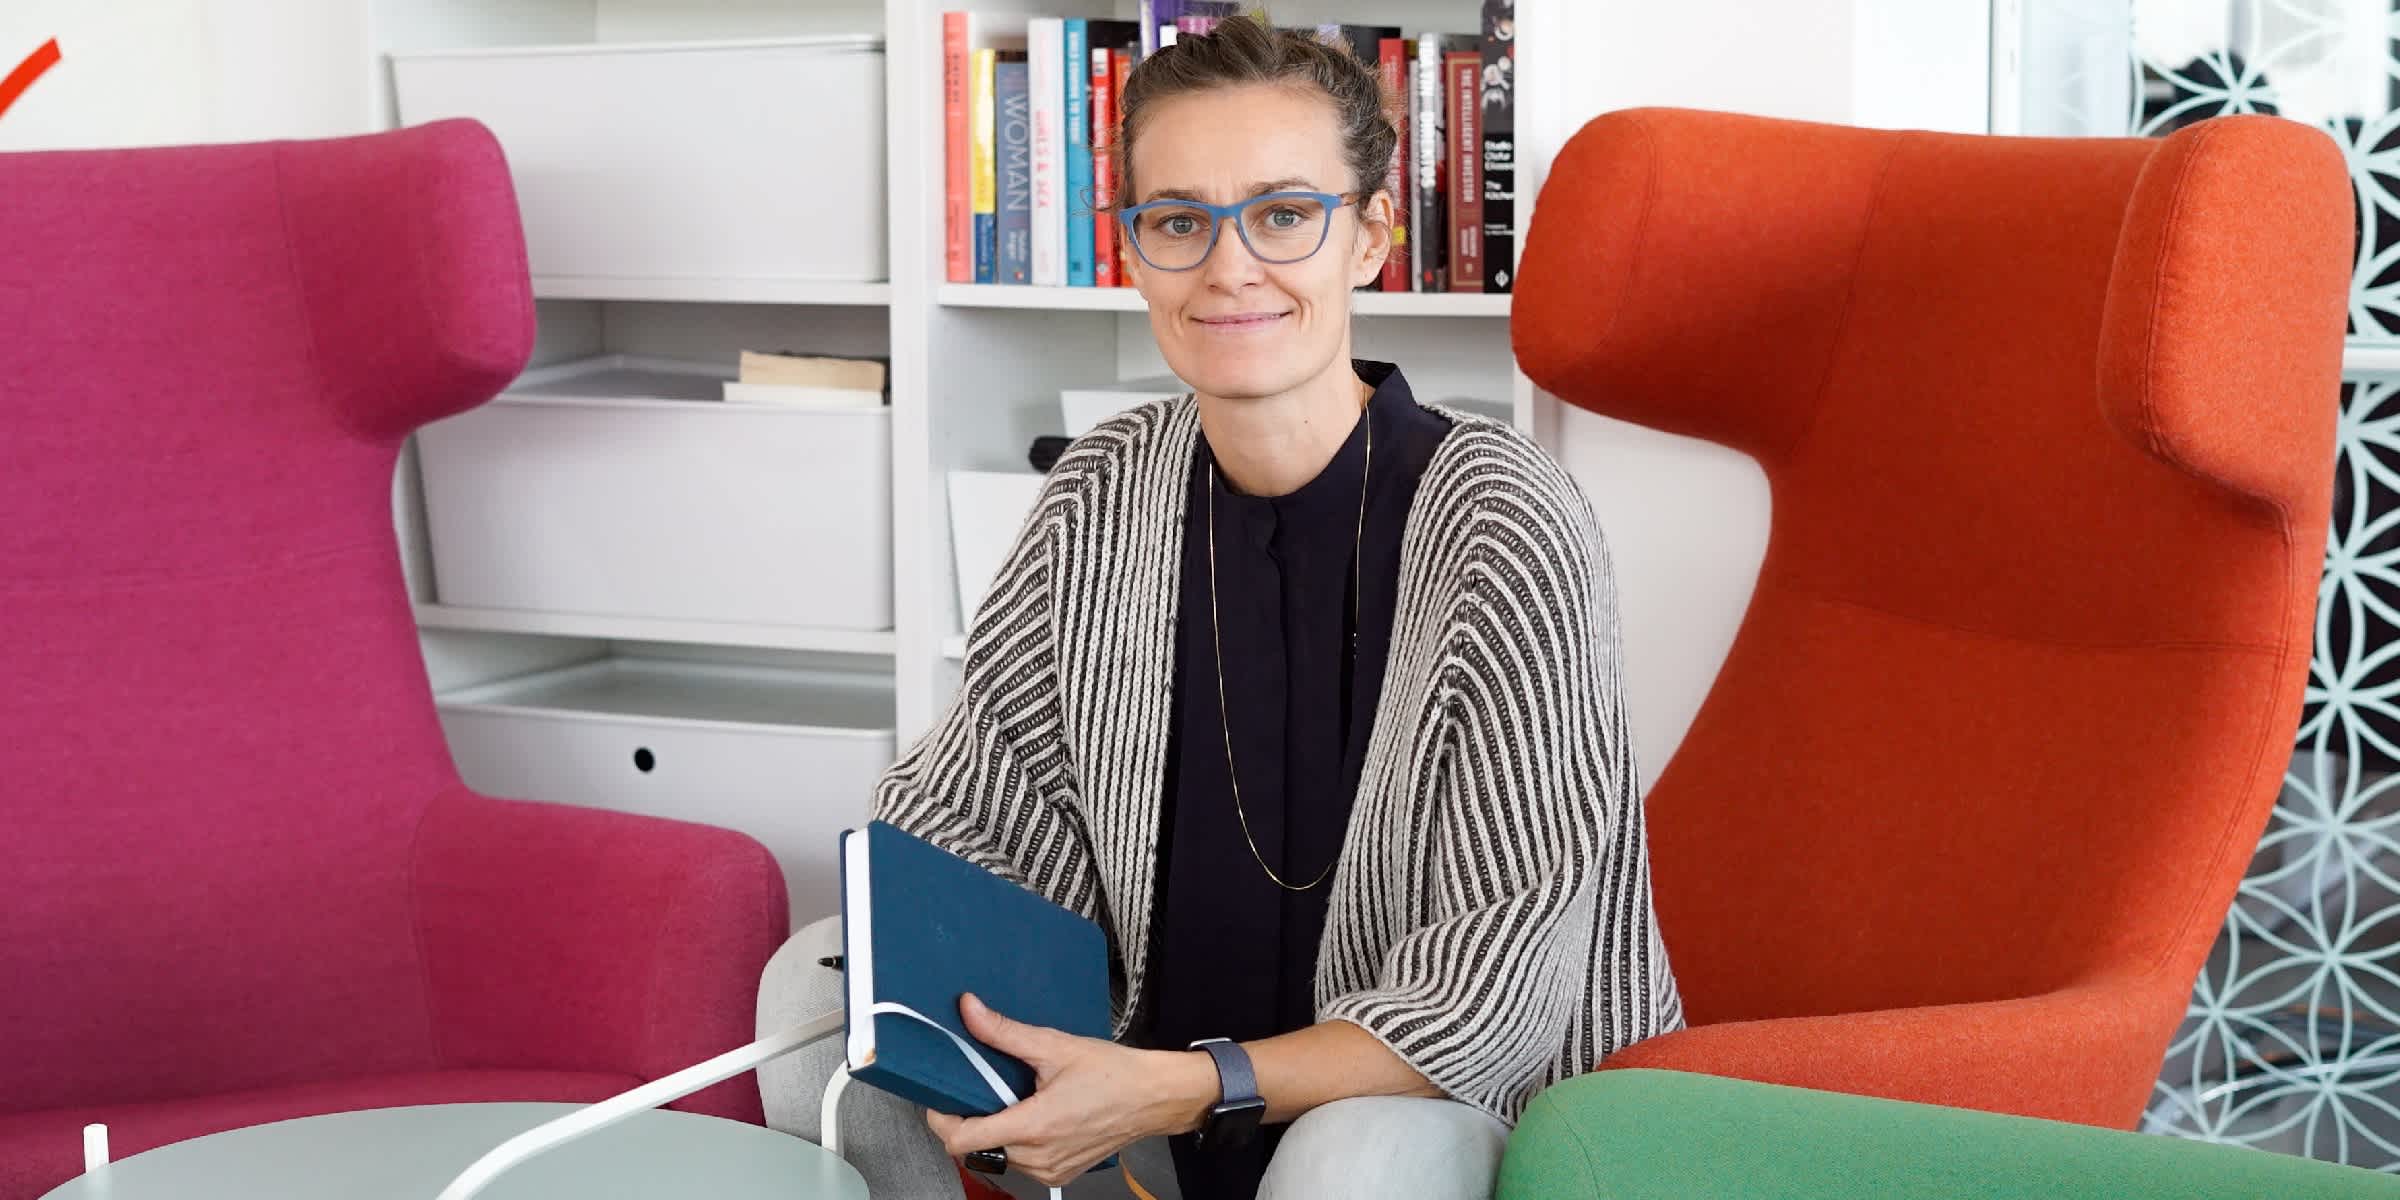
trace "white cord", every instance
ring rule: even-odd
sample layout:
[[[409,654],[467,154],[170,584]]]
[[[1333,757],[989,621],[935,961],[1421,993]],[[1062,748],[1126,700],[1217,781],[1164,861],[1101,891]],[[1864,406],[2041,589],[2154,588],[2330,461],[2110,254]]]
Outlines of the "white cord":
[[[500,1174],[527,1159],[630,1117],[740,1074],[843,1030],[846,1016],[840,1009],[532,1128],[502,1143],[473,1163],[438,1194],[437,1200],[470,1200]],[[882,1001],[869,1008],[870,1015],[886,1013],[912,1019],[938,1030],[956,1046],[1005,1108],[1018,1102],[1019,1098],[973,1044],[907,1006]],[[828,1152],[839,1156],[838,1103],[850,1073],[844,1069],[835,1071],[821,1102],[821,1143]],[[91,1160],[92,1134],[86,1128],[87,1171]],[[1050,1187],[1050,1200],[1063,1200],[1062,1188]]]
[[[1020,1099],[973,1044],[945,1027],[907,1006],[892,1002],[878,1002],[869,1008],[870,1015],[885,1014],[900,1016],[917,1021],[940,1032],[954,1044],[991,1090],[1001,1101],[1004,1108],[1016,1104]],[[826,1102],[828,1106],[826,1130],[832,1129],[830,1107],[838,1098],[838,1092],[829,1086]],[[1062,1188],[1054,1186],[1048,1189],[1049,1200],[1063,1200]],[[837,1072],[837,1077],[846,1076],[847,1072]]]
[[[532,1157],[635,1115],[754,1069],[771,1060],[843,1031],[845,1014],[839,1009],[540,1125],[507,1140],[477,1160],[440,1192],[436,1200],[469,1200],[501,1173]]]
[[[823,1094],[820,1111],[820,1145],[832,1155],[841,1156],[838,1116],[839,1101],[851,1078],[846,1064],[835,1070],[829,1079]]]

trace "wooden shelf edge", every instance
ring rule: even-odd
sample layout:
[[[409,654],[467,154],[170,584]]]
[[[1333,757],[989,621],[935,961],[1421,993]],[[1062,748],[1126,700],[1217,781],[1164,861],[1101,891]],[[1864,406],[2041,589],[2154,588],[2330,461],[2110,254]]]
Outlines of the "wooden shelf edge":
[[[420,603],[414,606],[417,625],[423,629],[775,649],[886,656],[894,654],[897,640],[892,631],[863,631],[556,613],[521,610],[487,609]]]

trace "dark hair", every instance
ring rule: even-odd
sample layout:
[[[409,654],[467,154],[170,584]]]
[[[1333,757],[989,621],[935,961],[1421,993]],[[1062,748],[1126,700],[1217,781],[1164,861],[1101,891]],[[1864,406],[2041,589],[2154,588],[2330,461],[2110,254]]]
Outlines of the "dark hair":
[[[1217,88],[1256,84],[1282,84],[1321,94],[1333,104],[1345,158],[1353,176],[1350,187],[1366,196],[1383,189],[1399,135],[1392,115],[1397,98],[1387,95],[1377,67],[1360,62],[1345,45],[1320,39],[1312,33],[1272,28],[1261,15],[1238,15],[1222,19],[1209,34],[1185,36],[1141,60],[1130,73],[1118,103],[1120,118],[1114,144],[1117,196],[1108,199],[1119,209],[1133,204],[1131,150],[1148,106],[1167,98]]]

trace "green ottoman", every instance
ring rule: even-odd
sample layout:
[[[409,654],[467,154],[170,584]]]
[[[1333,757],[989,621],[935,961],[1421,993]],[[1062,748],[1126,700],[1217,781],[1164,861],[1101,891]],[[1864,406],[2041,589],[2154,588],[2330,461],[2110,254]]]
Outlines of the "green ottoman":
[[[1670,1071],[1600,1071],[1560,1083],[1533,1099],[1509,1142],[1500,1172],[1496,1200],[1766,1200],[1969,1197],[1992,1200],[2217,1200],[2400,1200],[2400,1177],[2261,1151],[1968,1110],[1898,1102]]]

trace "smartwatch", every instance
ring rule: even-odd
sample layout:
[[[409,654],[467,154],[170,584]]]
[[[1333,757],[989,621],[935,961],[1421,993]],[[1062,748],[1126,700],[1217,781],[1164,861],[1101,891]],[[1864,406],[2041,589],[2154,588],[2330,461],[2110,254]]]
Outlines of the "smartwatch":
[[[1266,1103],[1258,1092],[1254,1073],[1248,1055],[1237,1043],[1225,1038],[1210,1038],[1192,1042],[1190,1049],[1207,1051],[1215,1062],[1220,1085],[1220,1098],[1207,1112],[1196,1135],[1196,1145],[1204,1151],[1240,1145],[1254,1135],[1266,1111]]]

